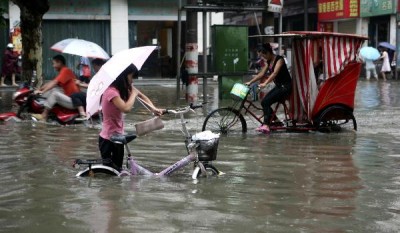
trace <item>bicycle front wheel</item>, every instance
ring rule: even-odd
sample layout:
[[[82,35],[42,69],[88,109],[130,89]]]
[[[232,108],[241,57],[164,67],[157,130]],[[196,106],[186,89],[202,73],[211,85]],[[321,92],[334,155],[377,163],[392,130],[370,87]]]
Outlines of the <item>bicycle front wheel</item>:
[[[245,120],[243,116],[235,109],[228,107],[226,108],[220,108],[213,111],[207,116],[203,124],[202,131],[209,130],[213,132],[218,132],[222,134],[239,133],[245,133],[247,130],[247,125]]]
[[[200,177],[201,176],[207,176],[205,177],[211,176],[215,176],[224,174],[225,173],[221,172],[216,168],[212,165],[205,164],[204,166],[206,174],[202,174],[201,168],[198,166],[196,166],[194,170],[192,175],[192,179],[196,179]]]

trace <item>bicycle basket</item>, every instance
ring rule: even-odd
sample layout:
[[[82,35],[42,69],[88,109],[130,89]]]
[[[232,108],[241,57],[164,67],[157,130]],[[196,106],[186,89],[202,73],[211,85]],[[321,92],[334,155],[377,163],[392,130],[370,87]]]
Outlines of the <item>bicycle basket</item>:
[[[236,83],[233,87],[230,93],[231,95],[234,100],[244,100],[249,92],[249,87],[240,83]]]
[[[199,140],[195,141],[200,144],[199,145],[196,149],[198,154],[199,161],[211,161],[216,160],[218,147],[219,139],[220,138],[212,138],[214,139],[206,140]]]

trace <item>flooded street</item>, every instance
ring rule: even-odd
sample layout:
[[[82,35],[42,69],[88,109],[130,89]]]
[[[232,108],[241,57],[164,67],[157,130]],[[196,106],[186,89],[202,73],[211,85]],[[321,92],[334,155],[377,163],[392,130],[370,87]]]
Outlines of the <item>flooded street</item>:
[[[215,232],[398,232],[400,224],[400,83],[396,81],[380,82],[359,81],[357,89],[355,115],[358,125],[358,132],[346,130],[340,133],[278,133],[267,136],[254,133],[255,124],[249,121],[249,133],[242,135],[232,135],[221,138],[215,166],[226,174],[221,176],[191,180],[191,165],[167,178],[143,177],[131,177],[75,178],[77,171],[71,165],[75,158],[99,158],[97,143],[99,127],[71,126],[62,126],[29,122],[0,122],[0,232]],[[164,116],[165,129],[137,138],[130,146],[139,164],[156,173],[186,155],[178,118],[171,116]],[[184,101],[175,101],[175,86],[143,86],[139,88],[155,100],[156,105],[171,108],[185,105]],[[226,106],[229,102],[213,102],[216,85],[210,88],[210,102],[207,110],[188,115],[189,129],[200,131],[204,118],[204,114],[217,106]],[[127,115],[127,131],[133,131],[133,123],[151,117],[143,107],[136,105],[137,109]],[[12,90],[0,90],[0,112],[10,111]]]

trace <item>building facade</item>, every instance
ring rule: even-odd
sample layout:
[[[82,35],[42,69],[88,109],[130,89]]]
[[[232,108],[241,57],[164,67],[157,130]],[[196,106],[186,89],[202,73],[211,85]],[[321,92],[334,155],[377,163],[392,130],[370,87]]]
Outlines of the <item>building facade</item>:
[[[44,73],[48,79],[55,75],[51,65],[51,59],[56,53],[49,49],[54,43],[67,38],[78,38],[88,40],[97,43],[111,55],[119,51],[137,46],[158,45],[160,49],[152,54],[142,69],[142,75],[170,77],[176,75],[176,63],[177,39],[178,1],[162,0],[145,1],[140,0],[49,0],[50,10],[43,16],[43,41]],[[6,8],[8,12],[6,16],[9,20],[9,30],[5,27],[0,36],[0,47],[4,47],[18,30],[19,24],[19,8],[10,1],[1,1],[1,7]],[[75,56],[66,55],[70,68],[75,66],[79,58]],[[185,41],[185,12],[182,12],[182,45]],[[222,20],[218,20],[218,16],[213,15],[207,23],[222,23]],[[182,5],[186,4],[186,0],[182,0]],[[200,33],[199,38],[203,39]]]
[[[282,23],[282,31],[299,31],[308,30],[313,31],[317,30],[317,18],[318,14],[317,7],[317,0],[303,1],[305,0],[280,0],[280,2],[283,6],[281,14],[282,14],[282,22],[280,22],[280,13],[273,13],[274,21],[274,25],[264,25],[263,20],[263,12],[247,12],[224,14],[224,24],[231,25],[247,25],[249,28],[249,35],[264,35],[268,30],[266,27],[272,28],[272,32],[276,34],[279,33],[280,23]],[[249,43],[250,59],[253,60],[257,58],[256,50],[262,40],[258,38],[249,38]],[[286,55],[290,55],[290,44],[284,44],[286,47]]]
[[[368,43],[370,46],[377,47],[380,42],[386,41],[394,45],[396,44],[397,24],[396,19],[398,0],[383,0],[379,1],[375,0],[318,0],[318,26],[319,30],[324,31],[347,33],[354,33],[370,37]]]

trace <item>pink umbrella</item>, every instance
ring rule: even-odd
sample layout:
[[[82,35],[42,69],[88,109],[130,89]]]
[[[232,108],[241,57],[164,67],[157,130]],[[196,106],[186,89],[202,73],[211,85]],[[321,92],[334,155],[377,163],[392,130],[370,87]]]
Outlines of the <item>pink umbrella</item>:
[[[144,46],[142,47],[138,47],[122,51],[116,54],[109,59],[101,68],[98,72],[91,80],[88,87],[87,94],[87,103],[86,108],[87,116],[89,117],[99,111],[100,105],[100,100],[101,96],[110,84],[131,64],[134,64],[139,71],[142,66],[149,56],[157,46]]]

